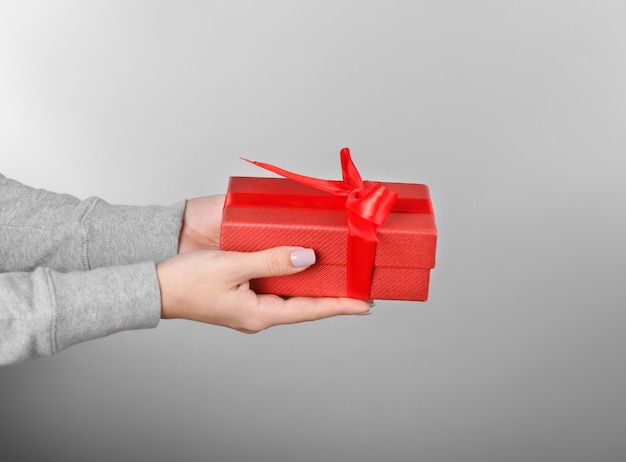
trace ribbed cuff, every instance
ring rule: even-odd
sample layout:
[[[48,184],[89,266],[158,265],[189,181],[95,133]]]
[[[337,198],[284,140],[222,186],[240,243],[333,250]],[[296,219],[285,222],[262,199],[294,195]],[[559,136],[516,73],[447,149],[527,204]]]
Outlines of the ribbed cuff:
[[[88,271],[69,273],[50,272],[56,305],[56,316],[53,330],[56,339],[53,354],[74,344],[106,336],[124,330],[151,328],[157,326],[161,312],[161,299],[155,264],[150,262],[131,265],[103,268]]]
[[[81,225],[84,233],[84,251],[85,267],[90,269],[109,266],[132,264],[144,261],[160,262],[177,255],[178,244],[186,201],[182,201],[170,206],[132,206],[112,205],[98,198],[92,208],[85,216]]]

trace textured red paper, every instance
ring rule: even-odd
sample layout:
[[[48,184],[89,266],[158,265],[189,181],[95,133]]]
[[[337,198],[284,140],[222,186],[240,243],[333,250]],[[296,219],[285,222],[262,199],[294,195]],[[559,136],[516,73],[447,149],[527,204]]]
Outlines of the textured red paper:
[[[252,280],[252,288],[259,293],[271,293],[284,296],[346,296],[346,269],[348,232],[346,211],[340,205],[331,209],[309,208],[318,201],[325,201],[330,194],[282,178],[231,177],[223,216],[221,234],[221,248],[225,250],[252,251],[283,245],[290,245],[314,248],[317,256],[317,263],[303,272],[295,275]],[[392,212],[385,223],[378,228],[379,242],[376,248],[369,299],[411,300],[424,301],[428,296],[430,270],[435,264],[436,239],[437,233],[433,213],[422,213]],[[394,183],[382,182],[384,186],[394,190],[398,193],[398,202],[413,199],[430,200],[428,187],[422,184]],[[264,195],[284,195],[286,204],[294,201],[289,198],[300,197],[310,201],[306,208],[287,206],[265,206]],[[242,194],[252,198],[250,206],[229,206],[230,199]]]

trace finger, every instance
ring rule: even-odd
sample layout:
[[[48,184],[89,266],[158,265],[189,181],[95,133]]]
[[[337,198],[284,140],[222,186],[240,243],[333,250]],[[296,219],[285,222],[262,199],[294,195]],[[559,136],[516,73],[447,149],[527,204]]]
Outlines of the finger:
[[[235,264],[241,282],[256,278],[281,276],[293,274],[300,272],[315,263],[316,258],[314,250],[300,247],[277,247],[256,252],[238,253],[233,257],[239,260]]]
[[[258,299],[264,312],[264,316],[269,325],[291,324],[301,322],[317,320],[340,315],[362,315],[371,313],[371,305],[366,301],[348,298],[336,298],[294,297],[286,300],[271,296],[260,295]]]

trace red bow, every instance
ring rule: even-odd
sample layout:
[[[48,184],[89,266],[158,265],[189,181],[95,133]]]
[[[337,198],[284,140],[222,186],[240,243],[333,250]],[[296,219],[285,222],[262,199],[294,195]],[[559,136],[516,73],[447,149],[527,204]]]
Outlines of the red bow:
[[[377,228],[385,222],[391,211],[397,196],[396,192],[385,187],[377,182],[363,181],[350,156],[349,148],[343,148],[340,152],[343,180],[339,181],[319,179],[293,173],[272,165],[246,159],[242,159],[255,165],[302,184],[339,196],[346,196],[345,206],[348,211],[348,230],[350,236],[357,236],[369,242],[378,242]]]

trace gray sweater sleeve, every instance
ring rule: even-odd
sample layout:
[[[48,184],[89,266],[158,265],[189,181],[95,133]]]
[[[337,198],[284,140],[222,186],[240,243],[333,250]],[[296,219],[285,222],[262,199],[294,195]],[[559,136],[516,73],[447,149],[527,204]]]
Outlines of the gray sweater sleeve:
[[[73,344],[108,335],[123,330],[154,327],[160,320],[160,296],[155,264],[176,254],[185,201],[168,207],[156,206],[113,206],[98,198],[90,198],[83,201],[71,196],[28,187],[0,175],[0,366],[37,356],[53,354]]]

